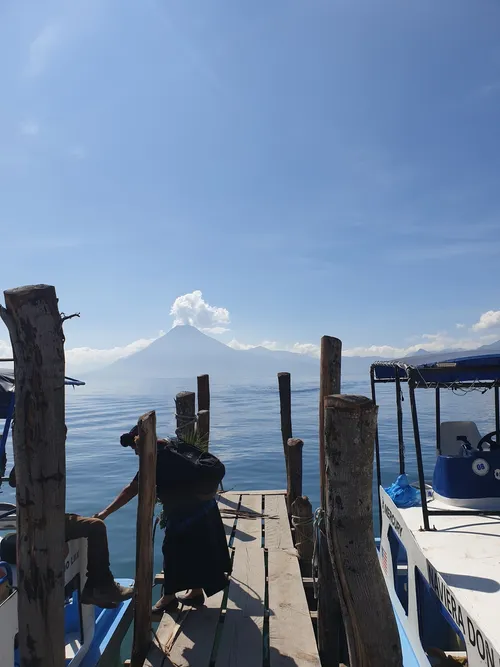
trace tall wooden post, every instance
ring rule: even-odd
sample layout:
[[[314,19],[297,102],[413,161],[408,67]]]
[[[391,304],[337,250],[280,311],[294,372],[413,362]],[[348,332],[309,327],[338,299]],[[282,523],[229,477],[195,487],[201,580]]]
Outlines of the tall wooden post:
[[[138,421],[139,433],[139,484],[137,518],[136,553],[136,572],[134,598],[134,628],[131,667],[142,667],[150,645],[151,635],[151,622],[153,567],[153,551],[152,524],[156,494],[156,461],[157,447],[156,424],[156,415],[154,411],[142,415]]]
[[[0,307],[0,314],[9,331],[14,357],[16,416],[13,428],[14,460],[16,469],[18,605],[20,666],[65,667],[64,616],[65,490],[65,372],[64,339],[55,288],[47,285],[35,285],[4,291],[6,309]]]
[[[292,523],[295,528],[295,546],[299,556],[302,574],[304,577],[310,577],[312,573],[312,563],[314,546],[313,537],[313,523],[312,506],[307,496],[298,496],[292,504]]]
[[[195,409],[195,393],[193,392],[184,391],[177,394],[175,399],[176,411],[176,422],[177,424],[176,435],[190,443],[194,439],[196,418]]]
[[[292,511],[292,505],[296,498],[302,495],[302,458],[303,440],[296,438],[290,438],[287,443],[287,503],[289,515]]]
[[[327,534],[330,557],[333,563],[346,631],[349,650],[349,663],[351,667],[402,667],[402,656],[397,627],[390,599],[378,560],[373,529],[372,500],[372,488],[374,444],[377,421],[377,408],[372,400],[364,397],[336,395],[325,398],[325,448],[327,471]]]
[[[325,531],[324,519],[319,526],[321,538],[318,545],[318,611],[317,632],[318,646],[322,667],[337,667],[341,657],[341,643],[343,635],[342,614],[336,587],[335,577],[329,555]],[[331,394],[340,393],[341,381],[341,354],[342,344],[339,339],[324,335],[321,339],[320,354],[320,392],[319,415],[319,437],[320,491],[321,507],[324,511],[326,507],[326,482],[324,428],[324,398]]]
[[[288,441],[292,436],[291,405],[291,378],[290,373],[284,372],[280,372],[278,375],[278,382],[280,405],[280,413],[282,438],[285,461],[288,469],[287,445]]]
[[[197,431],[200,445],[202,445],[208,451],[209,447],[210,431],[210,396],[209,375],[205,374],[197,377],[198,416]]]

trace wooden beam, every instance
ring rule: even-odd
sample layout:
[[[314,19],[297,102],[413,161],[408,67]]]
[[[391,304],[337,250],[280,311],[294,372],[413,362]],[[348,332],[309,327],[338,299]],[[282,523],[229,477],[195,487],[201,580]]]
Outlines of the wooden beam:
[[[313,538],[313,523],[312,506],[307,496],[298,496],[291,505],[292,515],[292,524],[295,528],[295,546],[299,555],[302,573],[310,578],[312,571],[312,563],[314,547]]]
[[[195,393],[193,392],[184,391],[177,394],[175,399],[176,411],[176,422],[177,426],[176,430],[176,434],[180,439],[184,439],[188,442],[194,441],[196,416],[195,415]]]
[[[198,428],[197,430],[200,443],[204,445],[208,451],[209,446],[210,432],[210,393],[209,374],[197,376],[198,424]]]
[[[334,573],[328,551],[327,539],[321,539],[318,545],[318,618],[317,633],[319,653],[323,667],[337,667],[340,661],[342,629],[342,617]],[[319,417],[320,502],[322,510],[326,508],[326,482],[324,431],[324,398],[329,395],[340,393],[341,385],[341,354],[342,344],[339,339],[324,335],[321,340],[320,353],[320,392]],[[324,521],[319,529],[324,532]]]
[[[346,396],[338,395],[325,398],[325,451],[327,467],[327,515],[326,528],[329,552],[334,568],[347,636],[349,652],[349,664],[353,667],[402,667],[402,656],[398,631],[390,598],[378,560],[373,529],[372,502],[372,488],[374,443],[377,423],[377,408],[371,399],[360,396]]]
[[[289,438],[287,442],[287,505],[289,514],[292,514],[292,505],[297,497],[302,496],[302,456],[303,440],[296,438]]]
[[[157,448],[156,425],[156,413],[152,411],[142,416],[138,421],[139,433],[139,487],[137,517],[136,556],[136,573],[134,597],[134,631],[131,663],[132,667],[142,667],[150,646],[151,634],[152,587],[153,567],[153,554],[152,523],[156,494],[156,460]]]
[[[64,338],[55,287],[45,285],[35,285],[4,291],[6,307],[0,309],[1,316],[9,331],[14,355],[16,414],[13,429],[14,459],[16,471],[16,497],[17,503],[19,656],[20,666],[65,667],[64,615],[65,494],[65,371]]]
[[[291,378],[290,373],[285,372],[281,372],[277,374],[278,382],[280,406],[280,413],[282,440],[285,460],[285,463],[288,469],[288,461],[287,442],[292,436],[291,405]]]

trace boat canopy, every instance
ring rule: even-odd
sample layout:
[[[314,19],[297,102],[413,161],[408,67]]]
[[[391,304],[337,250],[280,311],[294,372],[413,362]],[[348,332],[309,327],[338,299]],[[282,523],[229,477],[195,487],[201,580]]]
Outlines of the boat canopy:
[[[409,364],[402,360],[372,363],[371,370],[375,382],[395,382],[398,377],[400,381],[411,381],[417,386],[448,386],[457,383],[487,383],[492,386],[500,385],[500,355],[496,354],[470,356],[459,358],[449,358],[424,364]]]

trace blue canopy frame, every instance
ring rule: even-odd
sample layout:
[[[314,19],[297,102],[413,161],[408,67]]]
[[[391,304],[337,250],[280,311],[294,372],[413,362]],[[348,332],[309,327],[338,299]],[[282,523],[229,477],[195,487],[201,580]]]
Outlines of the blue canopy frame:
[[[435,393],[436,419],[436,441],[438,452],[440,452],[440,389],[444,388],[453,390],[479,388],[494,389],[496,442],[500,444],[500,402],[499,398],[500,376],[500,354],[489,354],[445,359],[429,363],[409,364],[402,360],[379,362],[372,364],[370,372],[372,399],[376,403],[376,383],[395,383],[396,395],[400,473],[405,472],[401,381],[408,384],[422,505],[424,526],[425,530],[430,530],[429,515],[481,515],[500,515],[499,511],[451,510],[428,510],[427,503],[419,427],[415,392],[416,388],[434,389]],[[375,444],[377,479],[379,491],[379,508],[380,502],[381,473],[379,437],[377,429]]]
[[[0,419],[5,420],[0,442],[0,487],[5,473],[6,465],[6,445],[15,409],[15,385],[14,372],[10,370],[0,370]],[[65,385],[72,386],[84,386],[85,382],[69,377],[65,377]]]

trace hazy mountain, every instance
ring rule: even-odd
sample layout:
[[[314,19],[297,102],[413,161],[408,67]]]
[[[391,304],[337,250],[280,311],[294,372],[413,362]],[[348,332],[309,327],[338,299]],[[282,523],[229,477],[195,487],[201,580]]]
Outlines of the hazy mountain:
[[[274,351],[261,347],[252,348],[247,350],[236,350],[188,325],[176,327],[144,349],[113,363],[101,370],[86,374],[90,382],[116,382],[170,378],[192,378],[207,372],[215,382],[265,382],[274,380],[277,373],[283,371],[290,372],[294,379],[318,381],[319,375],[319,360],[310,356],[286,351]],[[343,359],[343,375],[359,374],[367,375],[370,365],[376,358],[351,357]]]
[[[215,382],[240,383],[274,381],[277,372],[289,371],[295,380],[319,381],[319,360],[310,356],[286,351],[274,351],[261,347],[244,350],[236,350],[190,326],[184,325],[176,327],[144,349],[117,361],[103,369],[87,374],[89,382],[131,382],[169,378],[192,378],[207,372]],[[422,349],[401,361],[410,364],[418,364],[463,356],[493,353],[495,344],[500,349],[500,341],[473,351],[455,351],[436,353],[429,353]],[[342,377],[355,375],[368,377],[370,365],[382,359],[378,357],[342,357]]]

